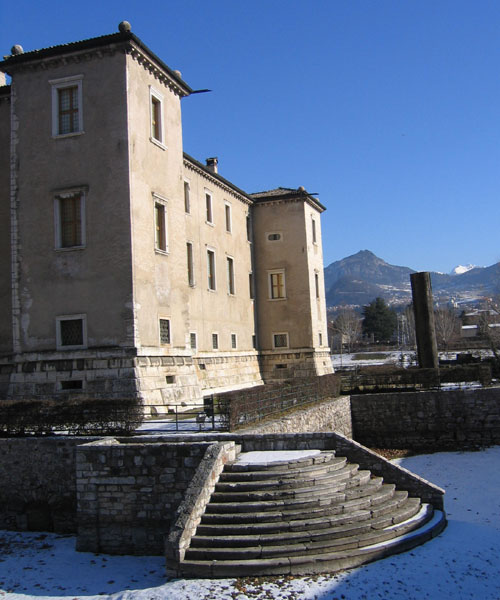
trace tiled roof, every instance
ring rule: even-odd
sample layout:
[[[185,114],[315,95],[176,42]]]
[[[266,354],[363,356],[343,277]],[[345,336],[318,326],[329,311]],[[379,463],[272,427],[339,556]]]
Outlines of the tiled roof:
[[[296,189],[280,187],[275,189],[250,194],[251,198],[258,202],[277,200],[292,200],[298,198],[302,198],[317,207],[322,211],[326,209],[314,196],[302,187]]]
[[[68,43],[49,47],[41,49],[4,56],[4,60],[0,62],[0,70],[8,72],[9,67],[14,67],[23,63],[74,52],[102,47],[116,43],[133,41],[137,46],[164,70],[168,73],[168,75],[183,87],[188,94],[193,91],[182,79],[142,42],[139,38],[129,31],[125,31]]]

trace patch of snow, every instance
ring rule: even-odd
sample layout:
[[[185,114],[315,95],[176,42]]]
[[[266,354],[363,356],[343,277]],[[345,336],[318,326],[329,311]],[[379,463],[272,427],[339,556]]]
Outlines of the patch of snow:
[[[454,268],[451,272],[451,275],[459,275],[467,272],[477,267],[475,266],[477,265],[468,264],[470,265],[459,265]]]
[[[498,600],[500,596],[500,580],[497,573],[500,560],[500,445],[478,452],[453,452],[422,455],[399,459],[395,462],[446,489],[445,506],[449,525],[438,537],[410,551],[337,574],[322,576],[202,580],[166,579],[164,573],[164,558],[156,556],[142,557],[120,556],[75,552],[75,536],[0,531],[0,599],[13,600],[263,600],[271,599],[282,600],[331,600],[344,598],[350,600]]]
[[[322,452],[319,450],[288,450],[284,451],[256,451],[240,453],[236,461],[239,464],[248,464],[271,463],[276,462],[297,460],[303,458],[307,458],[319,455]]]

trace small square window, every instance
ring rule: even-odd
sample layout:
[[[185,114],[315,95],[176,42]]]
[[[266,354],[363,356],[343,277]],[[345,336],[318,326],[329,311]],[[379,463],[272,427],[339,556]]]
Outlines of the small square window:
[[[195,332],[191,332],[190,335],[190,345],[191,349],[196,349],[197,347],[197,336]]]
[[[87,348],[87,343],[86,320],[86,315],[71,315],[69,316],[64,316],[56,317],[56,343],[57,349],[63,350],[68,349]]]
[[[185,181],[184,182],[184,202],[185,212],[189,214],[191,212],[190,209],[190,186],[189,182]]]
[[[237,347],[237,337],[235,333],[232,333],[231,336],[231,347],[232,349],[236,349]]]
[[[212,346],[214,350],[217,350],[218,348],[218,335],[217,333],[213,333],[212,336]]]
[[[52,133],[54,137],[78,134],[83,132],[82,93],[82,85],[83,75],[74,76],[50,81],[52,88]]]
[[[289,345],[288,340],[288,333],[277,333],[273,334],[273,344],[274,348],[288,348]]]
[[[167,345],[171,343],[171,338],[170,319],[159,319],[160,342],[163,345]]]
[[[280,241],[281,239],[281,233],[269,233],[267,237],[268,241]]]

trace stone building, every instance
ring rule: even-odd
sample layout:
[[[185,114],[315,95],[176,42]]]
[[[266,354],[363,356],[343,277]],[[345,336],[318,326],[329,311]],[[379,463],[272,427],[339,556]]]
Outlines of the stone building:
[[[194,91],[135,35],[125,21],[115,34],[28,52],[16,45],[0,64],[0,71],[11,77],[11,84],[0,87],[0,398],[89,396],[140,397],[154,415],[172,404],[201,402],[205,395],[288,378],[330,373],[324,291],[320,217],[325,207],[304,189],[283,188],[255,194],[246,193],[220,175],[215,157],[202,164],[182,151],[181,100]]]

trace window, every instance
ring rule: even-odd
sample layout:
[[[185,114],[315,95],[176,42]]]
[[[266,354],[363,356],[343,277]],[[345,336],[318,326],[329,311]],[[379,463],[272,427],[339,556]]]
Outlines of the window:
[[[311,216],[312,230],[312,240],[315,245],[317,242],[316,223],[315,219],[312,217]]]
[[[237,347],[237,337],[235,333],[232,333],[231,336],[231,347],[232,349],[236,349]]]
[[[160,345],[169,345],[171,342],[171,336],[170,319],[165,319],[159,318],[159,323]]]
[[[320,298],[319,283],[319,275],[316,271],[314,275],[315,279],[315,295],[318,300]]]
[[[227,203],[225,205],[225,222],[226,232],[232,233],[232,224],[231,209],[231,205]]]
[[[155,251],[168,252],[167,229],[167,219],[166,200],[157,194],[153,193],[154,203],[155,234]]]
[[[210,224],[213,224],[213,220],[212,201],[212,197],[210,193],[206,193],[205,195],[206,205],[206,222]]]
[[[184,202],[185,212],[189,214],[190,212],[190,186],[189,182],[185,181],[184,182]]]
[[[253,273],[249,273],[249,295],[250,299],[254,299],[254,280]]]
[[[197,347],[197,334],[194,332],[190,332],[190,345],[191,349],[196,349]]]
[[[72,390],[70,391],[81,390],[83,389],[83,381],[81,380],[64,380],[66,381],[61,381],[60,384],[61,391]]]
[[[50,81],[52,88],[52,136],[65,136],[83,133],[82,91],[82,85],[83,75],[74,76]]]
[[[269,233],[267,237],[268,241],[280,241],[281,239],[281,233]]]
[[[212,346],[214,350],[217,350],[218,348],[218,334],[216,333],[212,333]]]
[[[288,333],[274,333],[273,336],[273,347],[276,348],[288,348],[289,345],[288,340]]]
[[[194,273],[193,246],[192,242],[187,242],[186,246],[187,252],[187,266],[188,282],[189,286],[194,287],[195,284]]]
[[[163,96],[157,92],[157,91],[150,87],[150,117],[151,127],[150,138],[153,142],[162,147],[164,147],[163,109]]]
[[[319,341],[319,346],[322,346],[323,345],[323,341],[322,334],[320,331],[318,335]]]
[[[56,236],[55,245],[57,249],[80,248],[85,246],[85,199],[83,190],[81,190],[58,194],[55,199],[55,232]]]
[[[212,250],[207,250],[207,267],[208,285],[208,289],[214,291],[216,290],[216,284],[215,261],[215,252]]]
[[[68,349],[87,348],[87,343],[86,320],[86,315],[81,314],[79,315],[72,315],[56,317],[56,347],[60,350]]]
[[[252,240],[252,227],[250,215],[247,215],[246,218],[246,225],[247,241],[251,242]]]
[[[228,292],[231,296],[235,294],[235,289],[234,266],[234,262],[233,258],[229,257],[227,257],[227,270]]]
[[[256,349],[257,345],[257,339],[255,334],[253,334],[252,337],[252,348],[255,349]]]
[[[274,271],[269,273],[269,299],[286,299],[285,282],[285,273],[283,269],[279,271]]]

